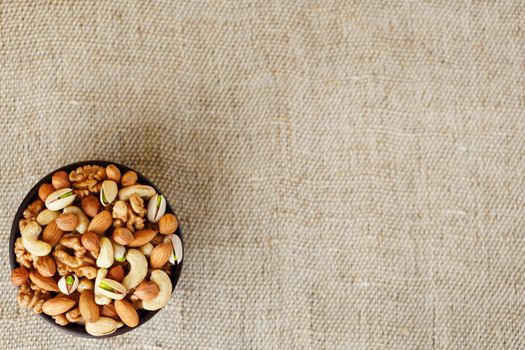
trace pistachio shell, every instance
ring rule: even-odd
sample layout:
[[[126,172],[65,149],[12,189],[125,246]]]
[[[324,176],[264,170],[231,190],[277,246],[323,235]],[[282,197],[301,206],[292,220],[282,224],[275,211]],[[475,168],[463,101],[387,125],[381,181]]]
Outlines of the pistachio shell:
[[[183,259],[183,247],[182,242],[178,236],[174,234],[169,236],[169,238],[171,241],[173,248],[173,254],[170,256],[169,261],[170,263],[175,264],[175,262],[180,263]]]
[[[58,217],[60,213],[56,211],[52,211],[48,209],[46,209],[41,212],[38,215],[36,219],[37,223],[41,225],[42,226],[46,226]]]
[[[118,261],[119,262],[125,261],[126,259],[125,257],[126,251],[125,247],[119,244],[114,241],[112,241],[112,243],[114,254],[114,260]]]
[[[46,199],[45,204],[48,209],[52,211],[57,211],[62,209],[72,204],[76,196],[71,188],[62,188],[50,194]],[[58,198],[65,195],[69,195],[63,198]],[[71,195],[67,194],[71,193]]]
[[[98,287],[98,292],[103,295],[107,297],[112,299],[117,300],[123,299],[126,295],[127,294],[127,290],[125,286],[118,282],[114,280],[106,278],[101,278],[100,283],[97,287]],[[114,291],[110,291],[103,288],[102,287],[103,283],[104,284],[114,289]]]
[[[111,180],[105,180],[102,184],[100,192],[100,201],[102,205],[106,206],[110,204],[114,201],[117,196],[118,192],[118,187],[117,183]]]
[[[103,237],[101,238],[100,239],[100,248],[99,255],[96,261],[97,266],[103,268],[107,268],[111,267],[114,261],[114,252],[112,244],[108,237]]]
[[[123,326],[124,324],[113,319],[108,317],[100,317],[96,322],[86,323],[85,328],[88,333],[94,336],[99,336],[108,335],[113,333],[119,328]]]
[[[79,283],[78,277],[75,275],[70,275],[70,276],[63,276],[58,282],[58,287],[61,292],[66,295],[69,295],[76,291],[77,288]],[[67,281],[67,277],[72,277],[73,279],[73,283],[68,289]]]
[[[149,222],[155,223],[159,222],[160,218],[164,215],[166,207],[166,201],[163,195],[155,194],[149,201],[148,205],[147,214],[147,218]]]

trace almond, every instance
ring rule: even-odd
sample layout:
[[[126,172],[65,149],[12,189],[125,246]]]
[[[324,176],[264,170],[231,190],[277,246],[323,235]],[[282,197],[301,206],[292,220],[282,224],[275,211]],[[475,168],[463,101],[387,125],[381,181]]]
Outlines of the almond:
[[[63,231],[73,231],[79,224],[79,220],[77,216],[75,214],[71,213],[61,213],[55,220],[56,223],[59,229]]]
[[[173,234],[177,229],[178,225],[178,221],[175,215],[171,214],[167,214],[163,215],[160,219],[158,226],[159,226],[159,232],[162,234]]]
[[[135,291],[133,295],[142,300],[148,301],[153,299],[159,294],[159,290],[158,286],[154,283],[149,281],[143,281],[135,290]]]
[[[91,195],[86,197],[81,201],[81,208],[86,215],[93,218],[94,217],[99,213],[100,209],[100,204],[99,199]]]
[[[42,240],[46,242],[52,246],[52,247],[56,245],[58,243],[62,236],[64,232],[59,228],[58,227],[55,221],[52,221],[46,226],[45,227],[42,234]]]
[[[52,184],[56,191],[57,190],[70,187],[70,183],[68,174],[64,171],[59,171],[52,175]]]
[[[11,279],[12,283],[16,286],[20,286],[26,284],[29,276],[29,273],[27,269],[23,267],[19,267],[15,269],[14,269],[11,274]]]
[[[38,193],[39,198],[43,201],[45,201],[49,194],[53,193],[55,191],[54,186],[48,183],[45,183],[40,186]]]
[[[53,277],[56,271],[56,265],[53,259],[49,256],[43,256],[38,258],[38,259],[35,263],[34,261],[34,266],[41,275],[45,277]]]
[[[145,229],[134,232],[134,240],[127,245],[130,247],[139,247],[147,243],[153,239],[157,233],[156,231],[149,229]]]
[[[81,242],[84,247],[88,250],[93,253],[98,254],[98,253],[100,249],[100,240],[98,236],[94,233],[90,231],[86,231],[81,237]]]
[[[121,183],[122,187],[126,187],[130,186],[135,185],[138,179],[136,172],[132,171],[127,171],[121,178]]]
[[[115,165],[111,164],[106,167],[106,174],[108,179],[111,180],[112,180],[118,183],[121,179],[121,173],[120,171]]]
[[[98,306],[95,302],[94,294],[92,290],[85,290],[80,294],[79,304],[80,312],[83,318],[87,322],[95,322],[99,319],[100,315],[100,311]]]
[[[115,319],[119,318],[118,317],[114,306],[113,303],[108,304],[104,305],[103,304],[102,308],[101,312],[100,312],[102,316],[109,317]]]
[[[59,293],[60,291],[58,287],[57,283],[54,279],[50,277],[46,277],[42,276],[39,272],[33,270],[29,272],[29,277],[33,283],[42,289],[46,290],[47,291],[53,291]]]
[[[42,310],[46,315],[54,316],[65,313],[69,310],[75,305],[75,301],[65,297],[58,296],[44,302],[42,305]]]
[[[110,212],[106,210],[103,210],[94,217],[91,222],[88,228],[88,231],[92,231],[98,235],[102,235],[112,224],[112,216]]]
[[[137,312],[134,307],[131,303],[125,300],[117,300],[113,303],[115,304],[115,309],[118,315],[123,323],[130,327],[136,327],[139,322],[139,318]]]
[[[152,251],[150,255],[150,266],[154,269],[156,269],[161,267],[168,262],[169,258],[172,253],[172,245],[169,243],[163,243],[158,245],[152,250]]]
[[[121,282],[125,275],[125,272],[121,265],[116,265],[118,266],[114,266],[109,269],[107,277],[116,281]]]
[[[128,229],[124,227],[119,227],[114,230],[113,235],[113,240],[117,243],[121,245],[126,245],[133,241],[134,237],[131,231]]]

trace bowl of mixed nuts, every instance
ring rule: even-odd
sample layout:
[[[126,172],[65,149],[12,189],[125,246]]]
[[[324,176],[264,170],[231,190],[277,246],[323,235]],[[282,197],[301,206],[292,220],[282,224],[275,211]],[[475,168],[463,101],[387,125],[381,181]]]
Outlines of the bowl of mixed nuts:
[[[153,183],[139,173],[125,166],[104,161],[89,161],[67,165],[45,176],[28,193],[15,216],[11,232],[10,248],[11,280],[19,289],[17,299],[19,305],[30,309],[51,324],[70,334],[86,337],[109,337],[125,333],[145,323],[168,303],[181,273],[183,256],[183,242],[178,220],[167,200]]]

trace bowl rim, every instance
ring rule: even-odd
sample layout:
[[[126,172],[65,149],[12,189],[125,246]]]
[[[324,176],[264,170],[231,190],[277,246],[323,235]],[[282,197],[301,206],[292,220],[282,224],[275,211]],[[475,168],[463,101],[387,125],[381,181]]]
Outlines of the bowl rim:
[[[136,170],[127,166],[114,162],[103,160],[90,160],[71,163],[54,170],[39,180],[26,195],[22,201],[14,217],[10,235],[10,244],[9,257],[11,270],[13,270],[21,265],[16,261],[14,250],[14,245],[17,238],[20,237],[19,221],[23,216],[23,212],[32,201],[38,198],[38,191],[41,185],[46,182],[50,183],[52,175],[56,172],[63,170],[69,172],[81,166],[88,165],[97,165],[105,167],[112,164],[118,167],[122,174],[130,170],[136,172],[140,182],[153,187],[157,193],[162,193],[154,183]],[[51,316],[41,313],[38,316],[55,327],[68,334],[80,337],[97,339],[113,337],[127,333],[138,328],[148,321],[162,309],[151,311],[144,311],[137,326],[132,328],[125,325],[119,328],[112,334],[101,336],[94,336],[88,333],[83,326],[75,324],[69,324],[65,326],[58,325]],[[172,297],[180,276],[184,259],[174,267],[171,272],[170,277],[172,284]],[[171,213],[178,218],[167,198],[165,196],[166,202],[166,213]],[[179,220],[179,225],[175,233],[181,240],[184,253],[184,244]]]

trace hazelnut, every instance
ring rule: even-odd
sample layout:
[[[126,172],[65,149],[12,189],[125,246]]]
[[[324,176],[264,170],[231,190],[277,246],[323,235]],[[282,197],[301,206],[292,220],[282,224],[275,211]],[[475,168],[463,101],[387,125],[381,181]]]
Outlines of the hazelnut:
[[[158,224],[159,232],[162,234],[173,234],[177,229],[178,225],[178,221],[174,214],[170,214],[169,213],[162,216]]]
[[[56,223],[59,229],[63,231],[73,231],[78,226],[80,222],[79,221],[78,216],[72,213],[61,213],[55,220]]]
[[[26,284],[29,276],[29,273],[27,269],[23,267],[18,267],[13,270],[11,274],[11,279],[12,283],[16,286],[20,286]]]
[[[124,187],[135,185],[138,179],[136,172],[132,171],[128,171],[122,176],[121,181],[121,185]]]
[[[94,233],[90,231],[86,231],[81,237],[81,242],[83,246],[91,252],[93,252],[98,253],[100,249],[100,241],[98,236]]]
[[[134,237],[131,231],[124,227],[119,227],[114,230],[113,235],[113,240],[117,243],[121,245],[126,245],[133,241]]]
[[[87,216],[91,217],[95,217],[98,213],[100,210],[100,204],[99,199],[93,196],[88,196],[83,199],[81,203],[81,207],[83,211]]]
[[[59,171],[52,175],[52,184],[56,191],[57,190],[70,187],[70,183],[68,174],[64,171]]]
[[[40,186],[38,193],[39,198],[43,201],[45,201],[48,196],[52,193],[55,192],[54,186],[48,183],[45,183]]]
[[[119,282],[124,278],[125,274],[125,272],[122,266],[118,265],[116,266],[114,266],[109,269],[107,277],[114,280]]]
[[[106,167],[106,174],[108,179],[111,180],[112,180],[118,183],[121,179],[121,173],[120,171],[115,165],[111,164]]]

